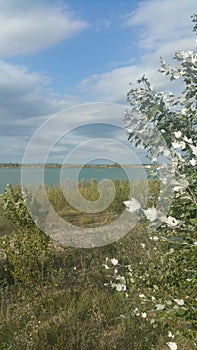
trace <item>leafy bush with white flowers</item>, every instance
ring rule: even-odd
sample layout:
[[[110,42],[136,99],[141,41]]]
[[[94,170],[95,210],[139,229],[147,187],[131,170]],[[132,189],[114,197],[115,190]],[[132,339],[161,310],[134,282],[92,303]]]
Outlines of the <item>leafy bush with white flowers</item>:
[[[197,229],[197,208],[196,204],[197,188],[196,160],[197,152],[197,53],[192,51],[177,51],[174,58],[179,64],[174,67],[168,65],[162,57],[159,71],[165,75],[169,75],[171,81],[178,79],[184,87],[181,96],[176,96],[172,93],[156,92],[145,76],[138,80],[137,85],[131,88],[127,97],[131,107],[125,114],[125,126],[128,132],[128,139],[137,146],[143,146],[147,151],[147,156],[152,163],[157,165],[154,170],[160,173],[160,193],[157,205],[152,207],[143,208],[138,200],[134,198],[124,202],[128,210],[137,214],[147,221],[149,238],[153,243],[151,251],[146,252],[146,245],[141,241],[141,245],[147,257],[147,263],[139,267],[138,271],[133,271],[131,266],[122,266],[118,262],[114,273],[113,260],[107,259],[105,268],[112,272],[113,277],[109,284],[119,292],[124,292],[128,299],[138,290],[138,304],[132,312],[138,317],[142,317],[157,327],[158,322],[163,322],[168,327],[173,327],[177,339],[188,337],[194,342],[194,330],[197,307],[196,298],[196,260],[195,255],[197,243],[196,235]],[[167,344],[170,349],[177,349],[177,345],[171,332],[171,340]],[[193,15],[192,20],[194,24],[194,32],[197,32],[197,15]],[[118,269],[124,270],[124,274],[120,276]]]

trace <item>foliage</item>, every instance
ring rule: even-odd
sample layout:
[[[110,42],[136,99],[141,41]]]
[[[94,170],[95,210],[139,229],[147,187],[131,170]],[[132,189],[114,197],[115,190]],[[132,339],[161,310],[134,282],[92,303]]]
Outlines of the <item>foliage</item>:
[[[14,285],[16,291],[25,292],[34,287],[40,282],[44,283],[45,277],[49,272],[51,265],[50,261],[51,255],[49,244],[49,238],[40,230],[37,227],[33,221],[26,207],[22,192],[21,192],[20,187],[16,187],[15,190],[9,184],[5,190],[3,197],[4,202],[3,207],[4,212],[7,218],[12,220],[16,226],[12,236],[5,235],[0,242],[0,248],[3,249],[6,258],[3,264],[4,265],[5,277],[3,284],[8,282]],[[21,290],[20,286],[24,287]]]
[[[33,220],[30,215],[25,204],[24,197],[24,196],[21,190],[20,186],[16,186],[15,189],[10,185],[8,184],[6,187],[5,192],[3,196],[3,210],[7,218],[13,222],[13,223],[19,227],[31,227],[35,225]]]
[[[131,89],[128,93],[128,98],[131,108],[125,115],[125,126],[128,132],[129,140],[137,146],[141,145],[146,149],[149,160],[158,166],[159,171],[165,175],[160,179],[160,205],[153,205],[143,208],[135,198],[125,203],[129,211],[138,213],[149,221],[149,238],[154,244],[151,250],[148,250],[143,240],[141,243],[148,260],[137,269],[129,265],[123,265],[118,262],[115,271],[109,260],[105,268],[111,272],[111,280],[108,284],[120,292],[124,292],[127,297],[131,296],[138,289],[138,306],[133,313],[147,320],[156,327],[159,319],[168,327],[174,327],[174,332],[179,340],[185,337],[191,338],[195,342],[194,331],[197,307],[195,295],[196,285],[196,256],[197,208],[196,204],[197,188],[196,160],[197,152],[197,135],[196,131],[197,119],[197,54],[191,51],[177,51],[174,57],[179,66],[171,67],[161,57],[161,65],[160,72],[170,76],[171,81],[180,78],[184,86],[182,95],[177,97],[172,93],[156,92],[145,76],[138,80],[138,86]],[[166,202],[167,204],[172,191],[174,195],[168,217],[165,212]],[[191,17],[195,25],[193,30],[197,33],[197,14]],[[171,347],[177,349],[176,342]],[[164,157],[165,161],[161,162]]]
[[[159,320],[155,329],[155,324],[149,323],[142,317],[136,317],[132,312],[137,306],[139,310],[141,306],[138,300],[139,284],[132,283],[131,297],[125,298],[121,293],[115,293],[114,289],[106,289],[105,283],[111,271],[103,268],[103,262],[106,256],[116,257],[118,265],[112,265],[114,269],[122,268],[130,263],[134,272],[143,275],[144,271],[143,267],[150,263],[148,252],[150,252],[151,259],[159,266],[158,262],[152,253],[151,246],[156,242],[148,239],[147,230],[145,222],[139,224],[122,240],[106,246],[93,249],[76,249],[69,247],[63,249],[52,242],[47,242],[46,247],[42,242],[43,236],[35,225],[31,226],[28,219],[28,214],[22,206],[17,206],[16,198],[21,200],[20,187],[18,186],[3,195],[4,203],[9,202],[9,209],[5,209],[5,214],[14,218],[20,217],[15,222],[13,234],[2,238],[1,242],[5,256],[1,262],[7,269],[1,279],[3,283],[0,289],[1,294],[0,313],[1,320],[0,341],[2,349],[70,349],[91,350],[96,347],[100,349],[109,349],[116,348],[124,350],[128,349],[155,350],[159,348],[164,348],[166,342],[172,340],[167,335],[165,326]],[[50,201],[64,217],[68,210],[71,220],[76,213],[65,202],[60,188],[55,189],[50,187]],[[119,194],[120,199],[116,198],[112,219],[116,217],[120,207],[123,207],[122,200],[128,199],[128,182],[118,182]],[[157,197],[158,185],[157,181],[149,181],[149,188],[151,195],[151,204],[155,203]],[[90,184],[83,184],[81,190],[89,196],[95,196],[90,190]],[[143,183],[132,183],[132,195],[137,194]],[[181,343],[183,349],[193,349],[191,342]],[[103,218],[100,213],[92,221],[97,224],[102,222]],[[78,222],[85,216],[81,214],[78,218]],[[146,250],[142,247],[140,242],[144,242]],[[28,222],[25,228],[21,222]],[[120,275],[126,272],[121,270]],[[95,184],[95,193],[97,188]],[[20,248],[20,254],[17,253]]]

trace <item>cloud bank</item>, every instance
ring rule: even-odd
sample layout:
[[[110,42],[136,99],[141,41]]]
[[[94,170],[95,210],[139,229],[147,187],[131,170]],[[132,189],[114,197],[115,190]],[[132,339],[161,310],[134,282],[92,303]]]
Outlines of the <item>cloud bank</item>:
[[[88,27],[88,25],[86,21],[76,18],[72,12],[62,6],[50,5],[46,3],[35,1],[34,3],[28,1],[28,6],[24,4],[24,2],[19,1],[16,8],[16,1],[9,1],[10,6],[5,6],[5,2],[2,2],[2,6],[0,14],[0,56],[3,57],[34,54],[40,51],[57,44],[62,41],[71,38]]]
[[[55,52],[57,45],[66,40],[72,40],[77,35],[89,32],[92,41],[96,39],[93,27],[97,34],[102,32],[101,28],[105,27],[105,33],[112,28],[111,22],[101,15],[99,28],[98,23],[89,23],[67,7],[63,1],[57,5],[55,1],[39,0],[0,0],[0,134],[1,140],[0,162],[13,160],[21,161],[28,139],[42,123],[53,114],[63,109],[83,102],[106,101],[126,104],[126,96],[130,87],[128,83],[133,83],[145,73],[154,87],[159,90],[180,91],[179,84],[169,82],[168,77],[164,77],[158,72],[160,55],[172,64],[174,52],[179,49],[183,50],[194,49],[195,39],[192,30],[193,26],[190,17],[196,10],[196,0],[146,0],[139,2],[135,10],[126,14],[119,14],[122,20],[117,33],[124,36],[125,30],[129,33],[130,41],[125,48],[125,53],[133,41],[137,42],[138,53],[130,51],[131,59],[121,63],[121,67],[107,70],[89,76],[84,73],[84,77],[76,86],[72,86],[73,96],[56,90],[52,85],[52,81],[49,72],[44,73],[27,64],[20,64],[20,60],[31,56],[32,62],[35,55],[49,48]],[[84,119],[91,123],[91,115],[80,115],[76,115],[79,126]],[[116,115],[112,114],[107,116],[114,123],[116,118],[122,121],[123,115]],[[77,135],[69,142],[74,145],[82,139]],[[114,51],[114,62],[119,58]],[[66,122],[69,128],[70,121],[68,116]],[[99,67],[99,57],[96,57],[98,63],[95,67]],[[105,120],[101,116],[98,122]],[[119,136],[112,133],[115,139]],[[83,38],[79,37],[83,45]],[[108,62],[111,67],[113,62]],[[97,132],[93,131],[92,137]]]

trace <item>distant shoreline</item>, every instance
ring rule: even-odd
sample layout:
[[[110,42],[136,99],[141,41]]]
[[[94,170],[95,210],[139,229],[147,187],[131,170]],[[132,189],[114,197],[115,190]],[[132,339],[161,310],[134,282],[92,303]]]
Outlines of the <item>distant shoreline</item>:
[[[127,164],[120,166],[121,165],[111,164],[90,164],[86,165],[80,164],[67,164],[63,165],[59,164],[23,164],[25,165],[19,164],[10,164],[0,163],[0,168],[19,169],[23,167],[24,168],[44,168],[42,167],[49,168],[95,168],[141,168],[154,168],[155,166],[156,165],[148,164]]]

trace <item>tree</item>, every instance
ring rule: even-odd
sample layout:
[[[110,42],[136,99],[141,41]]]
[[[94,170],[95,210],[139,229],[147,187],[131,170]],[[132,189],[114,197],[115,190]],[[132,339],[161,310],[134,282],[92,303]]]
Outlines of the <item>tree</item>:
[[[162,57],[159,71],[165,75],[169,75],[171,81],[179,78],[184,86],[181,96],[176,96],[172,93],[156,92],[145,76],[138,80],[137,85],[128,92],[127,99],[131,107],[125,114],[125,126],[128,132],[128,137],[130,141],[135,143],[135,147],[142,145],[147,151],[147,156],[151,162],[156,163],[162,175],[160,179],[160,195],[157,206],[145,208],[134,198],[124,203],[129,211],[137,213],[149,221],[149,237],[154,243],[154,250],[151,259],[147,260],[146,266],[140,266],[138,271],[132,274],[132,278],[135,282],[135,288],[130,281],[130,272],[125,265],[124,286],[124,291],[133,294],[133,290],[140,290],[139,303],[141,310],[136,312],[156,326],[159,318],[167,327],[175,326],[175,334],[189,337],[194,341],[193,329],[196,309],[196,267],[195,251],[197,244],[196,236],[197,228],[197,209],[196,205],[197,187],[196,161],[197,151],[197,135],[196,131],[197,121],[197,53],[192,51],[177,51],[174,58],[179,64],[175,67],[169,66]],[[194,32],[197,32],[197,14],[191,16],[194,23]],[[169,341],[168,346],[173,349],[177,349],[176,343]],[[161,164],[161,157],[165,157],[165,161]],[[168,200],[171,195],[170,207]],[[154,234],[151,230],[155,229]],[[145,250],[145,244],[142,243]]]
[[[145,76],[138,80],[138,87],[131,89],[128,93],[128,101],[131,106],[130,110],[126,111],[125,120],[125,126],[128,132],[128,136],[130,141],[135,143],[136,146],[141,145],[146,148],[149,159],[153,162],[159,163],[159,157],[164,156],[169,160],[158,168],[164,171],[166,176],[160,181],[166,186],[167,184],[174,193],[174,200],[172,204],[171,211],[174,215],[178,214],[178,220],[173,219],[169,220],[163,215],[160,207],[161,213],[155,214],[155,220],[153,210],[151,219],[151,208],[148,212],[143,210],[144,214],[149,218],[152,223],[157,219],[169,226],[180,228],[181,232],[185,229],[190,232],[196,232],[196,200],[197,190],[196,183],[197,177],[195,169],[197,152],[197,135],[196,131],[197,119],[197,55],[192,51],[177,51],[174,58],[180,63],[175,67],[170,67],[161,57],[161,67],[159,71],[166,75],[170,75],[170,79],[173,80],[180,78],[185,85],[182,95],[177,97],[173,93],[165,94],[163,91],[158,93],[154,90]],[[195,24],[194,31],[197,32],[197,15],[193,15],[192,19]]]

